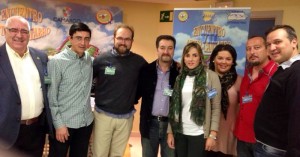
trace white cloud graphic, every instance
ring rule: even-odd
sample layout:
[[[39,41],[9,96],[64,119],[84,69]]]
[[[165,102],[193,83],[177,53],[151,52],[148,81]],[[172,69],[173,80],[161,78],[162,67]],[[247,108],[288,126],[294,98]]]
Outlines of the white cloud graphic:
[[[235,27],[231,27],[227,24],[228,18],[227,20],[228,16],[227,14],[220,14],[222,15],[214,16],[214,25],[218,25],[223,27],[225,30],[226,34],[226,38],[229,38],[232,42],[232,46],[237,47],[238,47],[245,43],[248,36],[248,32],[240,29],[241,28]]]
[[[29,43],[29,46],[39,49],[43,50],[48,48],[52,48],[57,49],[61,45],[65,35],[63,31],[61,29],[57,28],[56,23],[51,20],[47,18],[44,18],[41,24],[40,22],[38,26],[32,26],[35,27],[46,26],[46,27],[51,29],[51,33],[50,34],[46,36],[35,40],[31,40]]]
[[[244,57],[240,59],[238,59],[236,60],[237,64],[236,69],[237,71],[242,70],[244,70],[244,66],[246,61],[246,58]]]
[[[247,39],[248,35],[248,32],[240,29],[237,27],[232,27],[232,28],[229,26],[223,26],[223,29],[224,27],[226,33],[226,37],[230,39],[232,42],[232,46],[237,47],[238,47],[245,43]]]
[[[183,33],[176,33],[178,34],[174,34],[176,35],[174,36],[176,40],[176,48],[174,54],[174,58],[176,61],[180,61],[181,59],[182,51],[184,47],[187,43],[188,40],[191,39],[191,36],[187,34]]]

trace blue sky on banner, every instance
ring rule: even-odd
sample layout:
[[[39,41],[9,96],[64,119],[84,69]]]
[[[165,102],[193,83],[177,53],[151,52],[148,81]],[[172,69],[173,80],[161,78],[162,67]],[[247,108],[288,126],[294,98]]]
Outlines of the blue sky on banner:
[[[29,45],[36,48],[44,50],[49,48],[58,49],[68,36],[68,31],[73,22],[77,22],[79,21],[87,24],[91,28],[92,32],[92,38],[90,43],[98,48],[99,48],[100,53],[112,48],[113,38],[113,31],[115,24],[121,23],[123,19],[123,13],[121,9],[117,7],[95,5],[89,4],[83,4],[60,2],[56,1],[34,0],[27,1],[13,0],[0,0],[1,4],[0,9],[0,45],[4,42],[3,30],[6,19],[9,16],[3,14],[5,9],[19,7],[25,7],[29,13],[31,9],[37,11],[43,17],[39,21],[35,21],[31,23],[32,27],[40,27],[47,28],[47,30],[50,30],[50,33],[44,36],[30,40]],[[106,24],[102,24],[97,20],[96,16],[99,10],[108,10],[112,16],[112,20]]]
[[[182,51],[187,42],[192,41],[199,42],[206,55],[210,55],[214,47],[219,43],[230,43],[236,50],[238,54],[237,60],[238,66],[237,64],[236,68],[239,74],[243,75],[244,67],[246,59],[245,58],[245,44],[247,40],[248,36],[249,25],[250,19],[250,8],[184,8],[174,8],[173,34],[177,41],[174,59],[180,61],[181,59]]]

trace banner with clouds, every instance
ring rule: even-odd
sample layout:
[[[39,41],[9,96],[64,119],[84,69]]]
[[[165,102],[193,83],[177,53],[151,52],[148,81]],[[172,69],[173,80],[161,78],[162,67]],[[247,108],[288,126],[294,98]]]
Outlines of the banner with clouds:
[[[236,49],[237,53],[237,65],[236,67],[238,74],[243,75],[245,63],[245,46],[248,36],[249,25],[251,8],[174,8],[173,34],[177,41],[174,59],[180,61],[184,46],[189,42],[197,42],[200,44],[205,55],[206,61],[209,61],[209,56],[216,45],[221,44],[230,44]]]
[[[107,6],[102,6],[90,4],[82,4],[61,2],[57,1],[39,0],[26,0],[22,1],[18,0],[0,0],[0,46],[5,42],[4,33],[6,19],[14,15],[22,16],[30,21],[31,29],[29,46],[42,50],[44,50],[50,55],[56,53],[68,43],[67,39],[70,26],[75,22],[82,22],[88,25],[92,31],[91,45],[89,51],[93,57],[94,56],[112,48],[113,44],[113,30],[115,25],[122,22],[123,18],[123,13],[121,9],[117,7]]]

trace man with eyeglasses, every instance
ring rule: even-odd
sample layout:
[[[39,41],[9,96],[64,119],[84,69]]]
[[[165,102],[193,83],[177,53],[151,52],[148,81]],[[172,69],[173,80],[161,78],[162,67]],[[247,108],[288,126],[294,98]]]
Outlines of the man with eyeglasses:
[[[91,30],[85,23],[74,23],[69,30],[69,40],[71,44],[53,57],[48,63],[48,71],[50,79],[50,83],[48,95],[50,107],[53,119],[53,123],[55,130],[55,138],[50,138],[50,148],[49,157],[66,157],[69,149],[69,157],[82,157],[87,156],[89,143],[90,138],[93,126],[93,115],[90,103],[90,94],[92,83],[92,61],[91,57],[86,50],[88,48],[91,37]]]
[[[6,148],[18,151],[32,157],[42,157],[47,127],[52,134],[52,120],[47,97],[47,82],[45,81],[47,77],[47,64],[48,58],[46,53],[39,51],[28,46],[30,35],[30,26],[28,21],[24,18],[20,16],[12,16],[6,20],[4,32],[6,41],[0,48],[0,119],[0,149]]]
[[[95,93],[95,122],[93,144],[93,157],[119,157],[123,156],[132,129],[133,121],[133,116],[136,110],[135,110],[134,105],[139,73],[142,67],[147,63],[144,58],[130,51],[134,36],[134,32],[133,28],[125,24],[121,24],[116,27],[114,31],[114,47],[110,50],[101,54],[94,60],[93,67],[93,77],[96,78]]]

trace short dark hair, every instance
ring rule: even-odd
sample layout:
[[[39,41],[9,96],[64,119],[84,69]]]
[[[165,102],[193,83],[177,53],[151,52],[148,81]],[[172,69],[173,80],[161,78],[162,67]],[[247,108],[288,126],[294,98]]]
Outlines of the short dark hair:
[[[85,24],[81,22],[78,23],[76,23],[72,24],[72,25],[69,30],[69,35],[72,36],[74,36],[72,35],[78,31],[84,31],[89,33],[91,38],[91,29]]]
[[[275,26],[269,29],[265,32],[265,36],[269,35],[270,33],[274,31],[279,29],[283,29],[287,32],[289,40],[292,41],[293,39],[297,39],[296,31],[295,30],[292,26],[288,25],[275,25]]]
[[[237,57],[237,55],[236,51],[234,47],[228,44],[220,44],[216,46],[213,50],[210,56],[209,69],[212,69],[210,70],[215,71],[215,66],[213,62],[215,58],[221,50],[222,51],[228,51],[231,55],[233,59],[233,65],[232,65],[230,70],[232,70],[237,65],[236,61]]]
[[[267,47],[266,42],[266,38],[262,36],[256,35],[252,35],[254,36],[251,36],[247,39],[249,40],[255,38],[261,38],[263,40],[263,44],[265,47],[266,48]]]
[[[156,48],[160,47],[159,46],[159,42],[162,40],[170,40],[174,43],[173,44],[174,49],[176,44],[176,39],[172,36],[170,35],[161,35],[157,37],[156,40]]]
[[[126,24],[120,24],[116,26],[114,30],[114,37],[116,37],[116,32],[121,28],[125,28],[131,31],[132,35],[132,38],[131,39],[135,38],[134,37],[134,28],[133,27]]]

